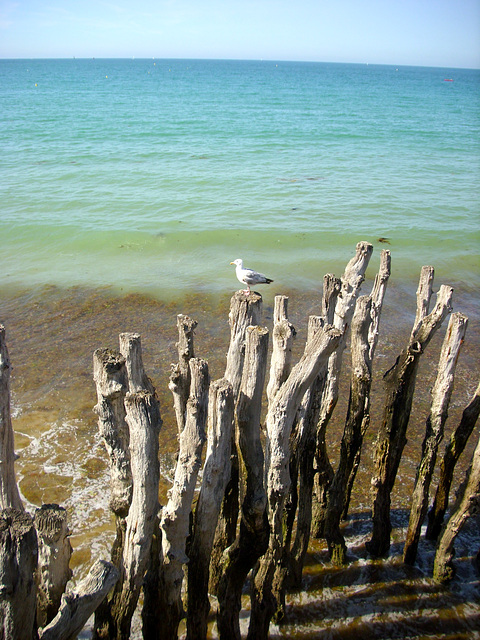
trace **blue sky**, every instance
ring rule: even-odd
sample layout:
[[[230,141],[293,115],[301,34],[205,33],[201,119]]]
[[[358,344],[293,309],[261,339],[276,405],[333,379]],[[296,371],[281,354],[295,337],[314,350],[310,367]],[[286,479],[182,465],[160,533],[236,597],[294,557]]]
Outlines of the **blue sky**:
[[[135,0],[0,0],[0,58],[108,57],[215,58],[327,61],[480,68],[480,0]]]

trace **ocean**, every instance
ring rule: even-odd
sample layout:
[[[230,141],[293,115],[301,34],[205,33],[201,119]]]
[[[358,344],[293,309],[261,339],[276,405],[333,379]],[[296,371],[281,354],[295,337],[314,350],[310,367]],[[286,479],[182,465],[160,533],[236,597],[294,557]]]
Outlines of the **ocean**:
[[[422,264],[433,264],[443,281],[461,282],[476,289],[480,282],[480,195],[480,70],[260,61],[71,59],[67,60],[0,60],[0,181],[2,266],[3,282],[15,287],[47,284],[105,286],[124,291],[141,291],[165,298],[186,291],[222,292],[236,286],[231,261],[238,257],[275,280],[277,287],[316,288],[327,270],[339,274],[358,240],[366,240],[392,250],[392,270],[398,280],[416,280]]]
[[[108,467],[96,424],[92,355],[98,347],[118,348],[118,333],[130,330],[141,333],[145,367],[157,390],[164,424],[160,435],[161,501],[165,503],[177,451],[177,431],[168,383],[171,363],[178,361],[176,315],[183,312],[198,321],[195,354],[208,360],[212,380],[223,375],[229,338],[229,298],[240,286],[230,262],[239,257],[275,281],[262,289],[265,325],[272,329],[273,297],[280,292],[289,295],[289,317],[297,330],[294,363],[304,349],[308,315],[320,313],[323,274],[341,275],[359,240],[369,241],[374,248],[362,293],[370,292],[382,248],[391,251],[392,271],[384,303],[374,367],[371,418],[349,519],[344,526],[350,564],[345,569],[331,566],[324,541],[312,541],[305,568],[303,591],[288,594],[286,624],[272,628],[272,638],[346,639],[356,637],[431,639],[480,637],[480,580],[471,562],[480,545],[478,521],[469,523],[456,546],[457,576],[450,590],[431,583],[434,547],[422,538],[416,565],[406,569],[401,561],[411,496],[446,322],[422,356],[406,447],[392,499],[392,550],[388,559],[371,563],[364,546],[371,533],[370,481],[375,438],[384,403],[383,376],[407,341],[415,315],[415,293],[422,265],[435,266],[434,291],[443,283],[454,286],[453,307],[469,316],[467,335],[459,358],[445,437],[449,438],[480,379],[480,70],[264,61],[72,59],[68,60],[0,60],[0,324],[5,325],[11,364],[12,410],[19,486],[28,511],[52,501],[67,507],[72,534],[74,583],[85,575],[96,558],[108,559],[115,529],[108,505]],[[348,403],[349,352],[347,348],[339,401],[327,433],[329,457],[335,467]],[[475,446],[472,440],[459,464],[454,486],[460,483]]]

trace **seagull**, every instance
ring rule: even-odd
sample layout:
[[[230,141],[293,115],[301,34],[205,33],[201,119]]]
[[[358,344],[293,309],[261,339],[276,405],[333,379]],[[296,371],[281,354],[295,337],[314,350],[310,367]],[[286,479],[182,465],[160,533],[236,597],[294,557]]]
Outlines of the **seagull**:
[[[240,282],[247,285],[247,290],[244,290],[245,295],[250,295],[250,286],[260,284],[269,284],[274,281],[268,278],[264,275],[258,272],[248,268],[244,268],[242,259],[237,259],[229,264],[236,265],[236,276]]]

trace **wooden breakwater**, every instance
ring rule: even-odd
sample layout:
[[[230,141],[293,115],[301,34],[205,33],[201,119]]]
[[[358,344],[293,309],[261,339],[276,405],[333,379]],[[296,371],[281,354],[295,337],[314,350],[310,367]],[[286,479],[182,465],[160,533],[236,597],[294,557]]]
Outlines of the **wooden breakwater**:
[[[1,638],[74,638],[95,610],[95,638],[129,638],[132,617],[143,590],[143,638],[177,638],[180,618],[186,617],[188,638],[205,638],[211,593],[218,597],[217,624],[221,638],[238,638],[242,590],[249,581],[251,598],[249,638],[267,638],[271,619],[282,619],[286,588],[300,584],[306,551],[312,535],[325,537],[333,562],[347,562],[340,522],[348,511],[349,498],[361,458],[362,441],[369,424],[371,373],[383,300],[390,275],[390,253],[382,251],[379,271],[370,296],[359,296],[372,249],[368,243],[360,243],[342,278],[325,276],[321,316],[311,316],[304,353],[294,365],[290,351],[296,331],[288,320],[286,297],[276,296],[269,374],[267,370],[268,330],[262,327],[262,298],[238,292],[232,298],[229,318],[231,334],[224,379],[210,382],[207,362],[194,356],[195,320],[178,316],[178,363],[172,367],[170,382],[179,432],[179,452],[174,481],[165,506],[158,505],[158,434],[162,424],[156,393],[143,369],[140,335],[121,334],[119,351],[97,350],[94,355],[98,424],[110,460],[111,508],[116,520],[116,537],[110,561],[98,560],[84,581],[62,596],[71,574],[69,567],[71,553],[65,510],[56,505],[44,505],[31,517],[23,507],[15,481],[13,435],[10,413],[9,363],[4,330],[0,332],[1,473],[0,580]],[[433,268],[423,268],[417,294],[417,314],[409,340],[385,378],[386,390],[384,417],[378,427],[374,474],[372,480],[372,534],[368,547],[373,558],[388,555],[390,543],[390,498],[405,442],[419,360],[435,332],[450,315],[440,359],[413,497],[404,555],[405,563],[414,563],[422,523],[426,517],[429,489],[452,389],[455,366],[468,322],[463,314],[451,313],[452,287],[441,286],[432,312]],[[477,446],[463,493],[444,524],[454,466],[478,418],[480,403],[478,388],[445,450],[433,507],[428,515],[427,535],[438,540],[434,573],[436,580],[447,580],[454,569],[453,543],[464,519],[478,508],[480,450]],[[338,464],[332,468],[325,442],[329,421],[338,399],[338,381],[348,334],[352,360],[349,404]],[[196,500],[195,491],[203,462],[201,488]],[[267,378],[265,407],[263,392]]]

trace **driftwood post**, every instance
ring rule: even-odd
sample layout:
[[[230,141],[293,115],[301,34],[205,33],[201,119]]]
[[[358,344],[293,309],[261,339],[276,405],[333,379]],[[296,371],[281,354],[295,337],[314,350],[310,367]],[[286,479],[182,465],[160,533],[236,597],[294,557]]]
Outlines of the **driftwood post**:
[[[109,562],[97,560],[90,570],[88,575],[77,586],[75,590],[63,595],[60,608],[56,616],[48,626],[44,628],[40,636],[41,640],[75,640],[92,614],[97,608],[118,579],[118,570]]]
[[[14,467],[15,458],[13,429],[11,421],[10,394],[10,362],[6,342],[6,334],[4,326],[0,324],[0,509],[5,509],[10,507],[19,510],[23,510],[23,506],[16,481]]]
[[[208,417],[208,436],[206,457],[203,471],[202,484],[195,512],[191,545],[188,550],[189,561],[188,566],[188,581],[187,636],[188,640],[200,640],[207,636],[207,621],[210,608],[208,593],[210,560],[216,527],[223,497],[227,483],[230,477],[230,455],[234,416],[234,402],[231,384],[224,378],[211,384],[209,394]]]
[[[240,640],[239,614],[241,607],[241,596],[243,587],[248,574],[260,556],[266,551],[268,543],[268,523],[266,513],[266,494],[264,486],[264,458],[260,435],[260,420],[266,367],[269,334],[267,329],[256,326],[247,328],[245,359],[242,378],[236,410],[236,434],[242,480],[241,485],[241,517],[239,533],[234,543],[225,551],[222,559],[223,571],[218,587],[219,611],[217,621],[220,637],[226,640]]]
[[[294,327],[288,320],[287,312],[288,306],[288,297],[284,296],[275,296],[273,321],[274,321],[272,340],[272,352],[269,379],[267,387],[267,397],[268,403],[271,403],[281,385],[287,378],[291,370],[292,362],[292,346],[296,333]]]
[[[408,345],[400,355],[395,364],[385,375],[386,393],[386,400],[383,420],[378,432],[375,456],[375,468],[372,480],[373,496],[373,530],[371,539],[366,546],[371,556],[378,557],[386,555],[390,547],[390,535],[391,531],[390,512],[391,494],[404,447],[406,443],[406,432],[410,415],[419,360],[429,342],[451,309],[452,288],[442,284],[438,294],[436,306],[430,314],[422,319],[412,334]]]
[[[176,344],[178,351],[178,364],[171,364],[171,372],[169,388],[173,395],[174,405],[179,434],[184,430],[186,406],[189,397],[191,376],[190,373],[189,361],[194,357],[194,331],[197,326],[197,322],[182,314],[177,315],[177,324],[179,339]]]
[[[474,395],[463,412],[461,420],[458,426],[451,436],[440,465],[440,476],[432,508],[428,514],[428,524],[426,534],[426,538],[430,540],[436,540],[441,530],[444,516],[448,507],[450,489],[454,470],[457,462],[472,432],[480,414],[480,382],[474,394]]]
[[[31,516],[22,510],[8,508],[0,512],[0,638],[7,640],[29,640],[36,637],[36,588],[34,578],[37,562],[38,549],[37,544],[37,536]]]
[[[349,262],[341,279],[341,288],[336,300],[333,318],[333,326],[343,334],[338,347],[329,358],[327,376],[323,386],[319,420],[317,427],[315,462],[316,471],[314,487],[312,517],[312,529],[316,537],[323,534],[326,511],[326,501],[328,488],[334,474],[328,456],[325,442],[326,428],[338,401],[339,378],[348,334],[356,303],[374,247],[366,242],[359,242],[356,247],[356,254]]]
[[[267,448],[267,483],[268,515],[270,530],[269,547],[258,563],[252,590],[252,610],[248,636],[252,640],[260,640],[268,637],[269,624],[277,606],[273,591],[274,574],[283,551],[283,512],[286,496],[289,489],[290,479],[288,466],[290,453],[289,442],[291,430],[301,399],[330,355],[340,342],[341,336],[339,331],[330,326],[324,328],[317,332],[300,360],[293,368],[288,378],[279,389],[268,411],[266,422],[268,443]]]
[[[381,256],[381,262],[371,295],[358,298],[352,322],[351,333],[351,381],[349,402],[344,432],[341,443],[339,463],[327,495],[327,507],[325,519],[325,535],[332,560],[335,564],[343,564],[346,560],[346,549],[345,542],[340,530],[340,520],[348,501],[355,472],[355,468],[358,464],[364,435],[369,426],[370,390],[371,386],[373,357],[378,339],[380,316],[385,292],[390,273],[390,251],[383,250]]]
[[[126,417],[130,433],[130,450],[133,481],[133,491],[131,504],[126,520],[126,528],[121,561],[119,566],[121,587],[114,602],[113,611],[118,640],[129,640],[131,620],[136,607],[148,561],[155,520],[158,510],[159,465],[158,456],[158,436],[161,425],[161,421],[158,403],[153,395],[147,391],[139,391],[135,393],[128,393],[125,399]]]
[[[292,436],[292,453],[290,461],[292,484],[290,499],[287,505],[287,528],[285,540],[285,550],[289,567],[288,576],[290,584],[299,588],[301,584],[304,559],[309,545],[312,522],[312,509],[313,491],[315,476],[314,461],[316,446],[316,430],[320,412],[322,395],[328,369],[324,365],[301,401],[296,418],[295,430]],[[334,313],[338,295],[341,289],[341,280],[330,274],[326,274],[323,281],[322,316],[310,316],[308,322],[307,345],[321,326],[333,324]],[[297,525],[293,544],[289,550],[294,524]]]
[[[263,302],[261,296],[257,293],[252,291],[248,296],[241,289],[233,295],[230,302],[229,322],[230,326],[230,340],[224,377],[232,384],[234,401],[236,403],[241,382],[245,355],[245,344],[247,327],[259,325],[262,315]],[[233,543],[236,537],[239,508],[239,474],[237,449],[234,434],[232,434],[231,461],[231,475],[227,485],[217,526],[212,554],[210,569],[210,591],[216,594],[221,573],[221,558],[225,549]]]
[[[98,417],[99,434],[102,438],[108,455],[110,474],[110,508],[115,515],[116,527],[116,538],[112,547],[111,560],[116,567],[120,567],[126,524],[125,520],[129,510],[133,487],[129,447],[129,436],[124,403],[128,387],[128,375],[124,356],[118,352],[108,349],[98,349],[93,353],[94,377],[97,393],[97,403],[94,410]],[[116,637],[116,625],[113,613],[114,606],[122,589],[122,582],[118,581],[112,594],[102,602],[95,612],[95,625],[93,635],[94,640],[102,640]]]
[[[72,574],[69,564],[72,553],[72,548],[70,544],[66,510],[58,505],[48,504],[35,511],[34,522],[38,539],[38,565],[36,573],[37,591],[37,625],[44,628],[57,614],[66,585]]]
[[[450,518],[444,528],[438,542],[434,564],[434,570],[433,575],[434,579],[440,582],[447,582],[454,576],[454,568],[452,562],[454,555],[454,549],[453,547],[455,539],[468,517],[480,513],[480,438],[479,438],[473,457],[471,465],[468,471],[464,485],[464,491],[459,497]]]
[[[452,313],[442,347],[438,367],[438,374],[432,392],[432,403],[430,413],[427,419],[425,436],[422,448],[422,457],[417,472],[413,494],[409,522],[403,554],[404,563],[411,564],[415,562],[422,524],[427,513],[429,489],[436,461],[438,447],[443,437],[444,427],[448,413],[448,408],[453,388],[455,370],[458,357],[465,334],[468,320],[462,313]]]
[[[169,492],[169,498],[166,506],[162,509],[160,522],[161,536],[161,557],[158,596],[156,611],[162,611],[162,618],[155,621],[152,616],[144,617],[144,637],[160,640],[170,640],[177,637],[178,624],[184,615],[181,593],[184,575],[183,566],[188,560],[186,553],[186,543],[189,529],[191,510],[198,472],[200,468],[203,446],[206,438],[205,431],[207,415],[209,381],[208,366],[205,360],[193,357],[189,362],[191,376],[190,393],[186,410],[185,426],[180,436],[180,447],[173,485]]]

